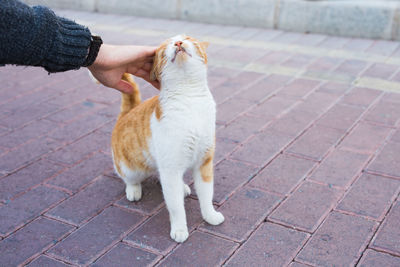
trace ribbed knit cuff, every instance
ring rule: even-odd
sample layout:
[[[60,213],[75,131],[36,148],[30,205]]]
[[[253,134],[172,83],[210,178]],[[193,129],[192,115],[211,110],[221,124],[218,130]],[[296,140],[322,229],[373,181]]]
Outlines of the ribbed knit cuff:
[[[75,69],[79,69],[83,64],[88,54],[91,40],[91,34],[88,28],[85,27],[65,18],[57,17],[57,26],[56,31],[48,52],[45,56],[41,64],[48,72],[60,72]]]

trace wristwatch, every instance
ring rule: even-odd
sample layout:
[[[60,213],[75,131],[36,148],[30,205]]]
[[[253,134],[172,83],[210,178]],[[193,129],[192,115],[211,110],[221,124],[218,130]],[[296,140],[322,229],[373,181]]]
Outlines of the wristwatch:
[[[91,41],[89,51],[86,59],[84,63],[83,62],[83,67],[87,67],[93,64],[98,54],[100,47],[103,43],[103,42],[100,36],[95,35],[91,35]]]

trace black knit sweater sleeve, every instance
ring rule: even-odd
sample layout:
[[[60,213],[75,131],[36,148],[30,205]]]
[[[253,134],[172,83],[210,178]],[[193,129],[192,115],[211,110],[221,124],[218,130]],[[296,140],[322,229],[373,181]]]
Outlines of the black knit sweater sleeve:
[[[57,72],[80,68],[86,60],[91,40],[91,34],[88,28],[67,19],[56,16],[50,9],[41,6],[31,7],[21,2],[14,0],[0,0],[0,64],[10,64],[36,66],[42,66],[49,72]]]

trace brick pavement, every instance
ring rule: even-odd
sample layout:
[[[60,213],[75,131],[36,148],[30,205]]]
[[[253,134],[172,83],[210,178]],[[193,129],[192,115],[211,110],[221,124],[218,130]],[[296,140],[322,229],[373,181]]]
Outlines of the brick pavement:
[[[209,53],[209,83],[218,105],[215,197],[215,206],[224,213],[226,220],[222,226],[210,226],[202,221],[195,193],[185,200],[191,234],[185,243],[177,244],[169,238],[169,223],[159,184],[154,178],[144,184],[144,197],[137,204],[125,200],[123,183],[113,175],[108,139],[119,108],[119,93],[92,83],[85,70],[49,75],[38,68],[0,67],[0,265],[59,266],[73,265],[118,266],[158,265],[162,266],[213,265],[240,266],[342,266],[346,265],[375,266],[400,266],[400,45],[393,42],[342,38],[256,29],[65,11],[58,12],[88,25],[109,43],[158,44],[165,38],[183,32],[210,42]],[[140,81],[142,93],[146,98],[155,94],[156,90]]]

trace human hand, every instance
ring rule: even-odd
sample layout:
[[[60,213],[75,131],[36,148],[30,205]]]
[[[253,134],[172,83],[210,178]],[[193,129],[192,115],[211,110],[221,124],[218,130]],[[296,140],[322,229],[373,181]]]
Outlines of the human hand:
[[[153,62],[153,58],[157,47],[143,46],[118,46],[103,44],[100,48],[98,55],[94,63],[90,66],[88,68],[94,77],[105,86],[113,88],[125,93],[131,93],[133,89],[131,85],[122,79],[122,75],[125,73],[129,73],[141,78],[152,84],[155,87],[159,89],[160,85],[158,81],[150,81],[150,72]]]

